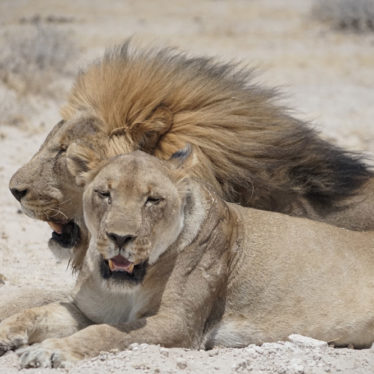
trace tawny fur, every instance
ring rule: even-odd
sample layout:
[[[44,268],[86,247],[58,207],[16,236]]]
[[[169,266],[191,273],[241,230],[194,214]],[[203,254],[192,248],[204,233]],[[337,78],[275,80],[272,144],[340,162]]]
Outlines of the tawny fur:
[[[169,347],[210,348],[215,346],[236,347],[285,339],[292,333],[307,335],[339,345],[369,346],[374,340],[374,296],[372,291],[374,283],[374,233],[350,231],[318,222],[226,203],[209,187],[204,186],[187,176],[193,168],[194,158],[190,157],[181,165],[180,159],[187,156],[182,153],[167,163],[139,151],[103,163],[101,169],[86,174],[85,181],[89,183],[83,196],[85,220],[91,235],[90,246],[73,295],[73,303],[52,304],[23,312],[0,323],[0,351],[4,352],[25,344],[41,342],[23,350],[21,361],[22,366],[67,366],[81,359],[91,357],[112,349],[125,349],[132,343],[160,344]],[[117,278],[102,271],[102,264],[119,254],[136,264],[148,263],[144,278],[137,283]],[[132,239],[119,247],[112,234],[125,237],[131,234]]]
[[[34,218],[65,224],[73,220],[80,228],[80,237],[68,251],[74,268],[80,268],[87,249],[88,235],[83,218],[81,203],[82,189],[79,185],[80,176],[107,158],[139,149],[167,160],[176,151],[190,144],[197,160],[192,174],[210,185],[224,200],[248,206],[311,218],[355,230],[372,230],[374,226],[374,193],[372,173],[357,155],[345,151],[323,140],[307,124],[292,117],[285,108],[276,104],[277,95],[275,90],[260,87],[251,82],[251,72],[232,64],[223,64],[209,58],[194,58],[170,49],[134,50],[128,43],[107,53],[104,58],[90,66],[78,76],[67,104],[62,111],[64,120],[54,128],[37,154],[13,176],[9,187],[19,195],[24,212]],[[52,239],[49,246],[58,254],[67,251]],[[71,166],[71,160],[80,160],[79,166]]]

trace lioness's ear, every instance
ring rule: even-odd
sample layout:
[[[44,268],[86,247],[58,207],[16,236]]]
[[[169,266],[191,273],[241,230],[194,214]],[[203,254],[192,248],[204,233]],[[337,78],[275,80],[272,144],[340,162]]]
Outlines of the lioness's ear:
[[[169,166],[174,169],[184,168],[188,168],[192,166],[194,163],[194,155],[192,151],[192,148],[190,144],[187,144],[183,149],[179,150],[172,155],[168,161]]]
[[[87,184],[90,180],[90,172],[96,168],[100,164],[100,159],[96,153],[92,149],[83,146],[76,143],[72,143],[68,148],[66,158],[67,166],[68,170],[75,178],[78,186],[83,186]]]
[[[173,121],[173,116],[171,112],[167,107],[163,106],[159,106],[145,121],[135,123],[130,130],[130,134],[133,140],[139,147],[139,149],[144,151],[148,153],[153,153],[161,136],[168,132],[172,125]]]

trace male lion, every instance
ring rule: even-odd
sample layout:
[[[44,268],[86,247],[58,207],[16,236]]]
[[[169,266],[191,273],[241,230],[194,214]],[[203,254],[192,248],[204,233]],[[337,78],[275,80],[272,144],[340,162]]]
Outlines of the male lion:
[[[323,223],[245,207],[225,202],[210,187],[200,184],[187,176],[197,158],[191,157],[180,166],[187,153],[180,152],[168,163],[140,151],[103,162],[102,167],[85,175],[81,180],[89,182],[83,195],[84,217],[91,236],[89,248],[79,275],[72,302],[53,304],[28,310],[7,319],[0,324],[0,351],[4,352],[22,345],[37,343],[20,351],[22,366],[65,366],[77,360],[97,355],[101,351],[124,349],[134,342],[162,345],[168,347],[209,348],[216,346],[237,347],[284,339],[291,333],[300,333],[341,345],[369,346],[374,340],[374,232],[352,232]]]
[[[133,51],[126,42],[122,47],[113,50],[78,76],[67,105],[62,110],[63,120],[53,128],[41,148],[28,163],[15,173],[10,183],[11,192],[20,202],[25,213],[31,217],[49,222],[54,231],[49,242],[51,249],[61,255],[67,247],[74,268],[80,269],[87,247],[88,237],[82,214],[82,187],[75,183],[75,176],[81,171],[88,171],[98,162],[119,154],[141,149],[161,159],[169,159],[172,154],[189,143],[194,146],[197,162],[193,169],[193,175],[210,184],[217,193],[226,200],[261,209],[281,212],[296,216],[303,216],[356,230],[370,230],[374,228],[374,191],[372,174],[358,156],[342,150],[323,140],[304,123],[290,116],[284,108],[275,104],[276,94],[274,90],[262,88],[250,82],[251,72],[231,64],[220,64],[209,58],[191,58],[168,49]],[[80,160],[79,164],[72,166],[68,159]]]

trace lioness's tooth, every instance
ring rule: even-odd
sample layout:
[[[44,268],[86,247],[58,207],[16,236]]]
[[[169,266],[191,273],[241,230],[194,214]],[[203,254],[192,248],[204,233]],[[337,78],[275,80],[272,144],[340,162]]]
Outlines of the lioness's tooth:
[[[110,270],[113,271],[114,269],[114,265],[112,261],[112,260],[109,259],[108,262]]]
[[[127,271],[130,273],[132,273],[134,269],[134,263],[131,263],[128,267]]]

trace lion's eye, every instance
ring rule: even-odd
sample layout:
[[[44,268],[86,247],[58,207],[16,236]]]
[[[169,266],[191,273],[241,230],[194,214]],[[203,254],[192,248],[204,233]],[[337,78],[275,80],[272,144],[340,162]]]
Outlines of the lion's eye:
[[[111,195],[109,191],[97,190],[97,189],[93,191],[102,199],[110,199],[111,197]]]
[[[154,197],[150,196],[148,197],[147,198],[145,202],[145,206],[150,206],[157,205],[164,199],[160,197]]]
[[[64,153],[66,152],[67,148],[67,146],[65,145],[61,145],[57,152],[56,158],[57,157],[58,157]]]

